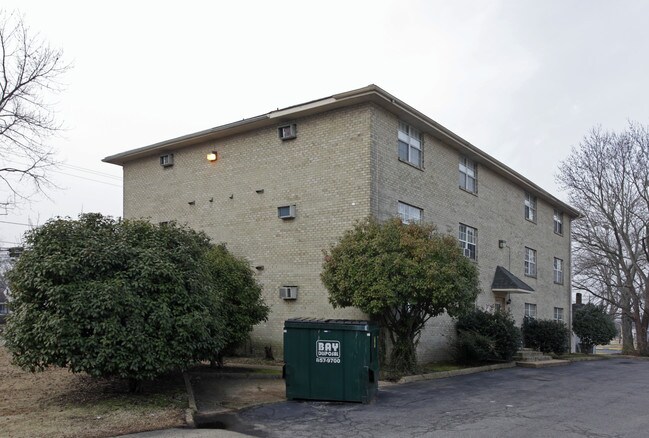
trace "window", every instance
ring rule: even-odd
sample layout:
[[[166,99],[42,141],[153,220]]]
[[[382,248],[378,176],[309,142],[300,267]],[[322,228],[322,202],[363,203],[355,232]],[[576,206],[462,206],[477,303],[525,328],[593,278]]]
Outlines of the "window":
[[[398,133],[398,155],[400,160],[407,162],[417,167],[422,167],[422,155],[421,136],[418,130],[403,122],[399,122]]]
[[[537,198],[531,194],[525,191],[525,200],[524,204],[525,206],[524,211],[525,215],[525,219],[530,220],[528,221],[536,222]]]
[[[556,234],[563,235],[563,213],[555,208],[553,217],[554,219],[554,231]]]
[[[463,250],[463,254],[468,258],[472,260],[476,260],[477,256],[477,231],[476,229],[460,223],[459,228],[459,234],[458,238],[460,247]]]
[[[465,157],[461,157],[459,164],[459,187],[462,189],[472,193],[477,193],[477,168],[475,162]]]
[[[412,222],[417,223],[421,222],[422,218],[422,209],[400,202],[398,202],[398,214],[401,219],[403,223],[408,223]]]
[[[291,125],[286,125],[278,127],[278,134],[280,139],[283,140],[287,140],[296,138],[297,134],[296,124],[289,124]]]
[[[169,167],[173,165],[173,154],[166,154],[160,156],[160,165],[163,167]]]
[[[0,303],[0,315],[4,314],[8,314],[9,312],[8,305],[5,303]]]
[[[554,274],[554,283],[559,284],[563,284],[563,260],[558,258],[554,258],[553,268]]]
[[[563,308],[554,307],[554,320],[563,322]]]
[[[525,316],[528,317],[532,318],[536,318],[537,314],[537,304],[525,303]]]
[[[537,262],[536,264],[537,257],[536,250],[526,247],[525,248],[525,261],[524,265],[525,269],[525,276],[536,277],[537,273]]]

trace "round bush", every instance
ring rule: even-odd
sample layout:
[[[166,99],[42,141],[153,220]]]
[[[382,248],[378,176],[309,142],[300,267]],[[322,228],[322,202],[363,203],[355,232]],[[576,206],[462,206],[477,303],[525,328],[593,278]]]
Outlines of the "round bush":
[[[492,360],[509,361],[521,346],[521,333],[510,314],[502,311],[491,312],[480,309],[475,310],[459,318],[456,325],[458,333],[458,342],[456,347],[457,360],[464,360],[461,356],[463,351],[481,356],[477,361],[487,361]]]
[[[554,320],[545,320],[526,317],[524,320],[522,329],[524,342],[525,347],[537,349],[544,353],[548,353],[552,352],[556,354],[562,354],[568,352],[569,342],[569,331],[567,327],[563,322]]]

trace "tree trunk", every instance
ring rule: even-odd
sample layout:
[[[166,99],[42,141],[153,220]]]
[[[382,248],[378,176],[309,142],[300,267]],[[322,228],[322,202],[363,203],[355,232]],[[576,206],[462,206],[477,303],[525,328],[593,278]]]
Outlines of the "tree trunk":
[[[635,328],[636,326],[636,334],[637,348],[636,353],[645,356],[649,355],[649,346],[647,342],[647,328],[646,324],[642,324],[640,321],[636,321]]]
[[[132,378],[128,378],[128,384],[129,392],[132,393],[140,393],[142,390],[142,381],[138,379]]]
[[[387,364],[387,354],[388,348],[387,344],[388,334],[388,330],[382,325],[380,325],[379,340],[378,346],[379,348],[379,364]]]
[[[390,356],[390,368],[399,373],[408,374],[415,373],[417,364],[416,353],[416,347],[413,336],[395,334],[395,337]]]
[[[622,300],[622,307],[621,305],[622,315],[622,343],[623,341],[622,352],[624,354],[635,354],[634,342],[632,329],[633,323],[632,319],[630,317],[630,304],[628,300]]]

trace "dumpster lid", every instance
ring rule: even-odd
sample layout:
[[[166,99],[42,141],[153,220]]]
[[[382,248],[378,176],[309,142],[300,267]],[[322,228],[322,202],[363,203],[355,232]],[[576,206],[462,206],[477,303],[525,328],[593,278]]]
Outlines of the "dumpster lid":
[[[320,327],[341,330],[367,330],[371,327],[375,327],[378,325],[372,321],[364,320],[330,319],[308,318],[304,317],[300,317],[296,318],[291,318],[285,321],[285,328],[291,327],[292,328],[316,328]]]

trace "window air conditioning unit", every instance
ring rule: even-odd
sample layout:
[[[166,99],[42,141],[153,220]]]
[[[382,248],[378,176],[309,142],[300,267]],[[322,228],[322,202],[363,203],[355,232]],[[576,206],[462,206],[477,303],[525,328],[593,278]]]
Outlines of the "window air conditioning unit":
[[[284,300],[295,300],[297,299],[298,287],[296,286],[283,286],[279,288],[279,290],[280,298]]]
[[[296,213],[295,212],[295,205],[289,205],[285,206],[282,206],[278,207],[278,217],[281,219],[291,219],[295,218]]]
[[[278,127],[278,134],[280,139],[284,141],[285,140],[294,139],[297,135],[296,124],[288,124],[290,125],[285,125]]]
[[[173,154],[166,154],[160,156],[160,165],[163,167],[169,167],[173,165]]]
[[[471,250],[468,248],[464,248],[463,252],[465,257],[471,258]]]

